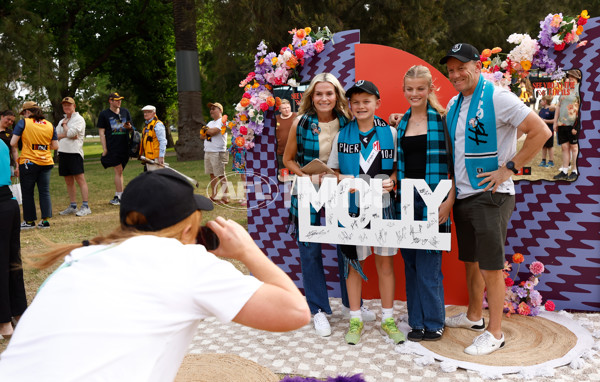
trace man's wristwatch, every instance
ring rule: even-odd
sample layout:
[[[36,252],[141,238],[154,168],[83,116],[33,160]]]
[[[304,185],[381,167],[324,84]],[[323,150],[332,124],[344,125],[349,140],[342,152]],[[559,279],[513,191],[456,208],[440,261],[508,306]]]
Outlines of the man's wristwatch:
[[[512,171],[514,174],[518,174],[519,173],[518,169],[515,168],[515,165],[513,161],[508,161],[506,164],[506,168]]]

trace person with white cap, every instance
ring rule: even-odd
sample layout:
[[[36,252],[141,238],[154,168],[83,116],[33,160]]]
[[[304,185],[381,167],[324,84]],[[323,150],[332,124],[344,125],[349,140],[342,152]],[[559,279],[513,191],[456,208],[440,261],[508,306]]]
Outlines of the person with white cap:
[[[88,204],[88,186],[85,178],[83,161],[84,157],[83,146],[86,126],[84,118],[76,111],[76,105],[73,97],[65,97],[62,101],[63,110],[65,114],[64,118],[60,120],[57,126],[57,136],[59,140],[59,147],[58,151],[59,163],[59,175],[64,177],[70,201],[69,207],[59,213],[61,215],[75,214],[77,216],[85,216],[91,214],[91,210]],[[82,200],[82,206],[78,211],[77,207],[75,181],[81,190]]]
[[[203,212],[213,210],[213,204],[208,198],[195,194],[193,186],[181,176],[168,168],[143,173],[129,182],[123,193],[120,206],[120,226],[111,233],[75,244],[64,245],[37,257],[33,267],[47,268],[64,259],[63,264],[44,282],[32,303],[22,316],[7,349],[0,358],[0,381],[173,381],[202,320],[213,316],[221,322],[232,322],[262,330],[281,332],[299,329],[310,321],[310,312],[306,301],[291,279],[260,250],[246,230],[234,221],[219,217],[203,226],[201,222]],[[236,259],[247,267],[252,275],[244,275],[229,262],[218,257]],[[240,330],[232,326],[232,340],[241,338]]]
[[[160,164],[164,164],[164,159],[167,143],[166,134],[166,130],[163,122],[158,119],[156,115],[156,108],[151,105],[147,105],[142,108],[145,122],[142,132],[142,137],[140,147],[140,155],[153,160]]]

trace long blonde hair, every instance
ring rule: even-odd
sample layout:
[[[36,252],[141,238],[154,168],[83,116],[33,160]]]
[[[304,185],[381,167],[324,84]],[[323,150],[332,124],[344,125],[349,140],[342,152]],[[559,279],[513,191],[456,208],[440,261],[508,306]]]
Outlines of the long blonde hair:
[[[144,235],[150,235],[181,240],[184,229],[191,224],[191,229],[190,233],[195,237],[200,229],[201,216],[201,212],[197,210],[188,217],[173,225],[158,231],[150,231],[152,232],[140,231],[123,225],[106,235],[100,235],[89,240],[85,245],[119,244],[132,237]],[[61,245],[50,251],[42,254],[37,254],[24,259],[25,264],[37,269],[44,269],[49,267],[76,249],[84,246],[83,241],[82,243],[74,244]],[[146,219],[143,215],[134,211],[127,214],[126,223],[130,225],[144,224]]]
[[[436,111],[442,115],[446,115],[446,110],[439,102],[435,93],[435,89],[433,85],[433,81],[432,76],[430,70],[426,67],[422,65],[414,65],[407,71],[404,77],[404,83],[407,78],[412,79],[423,79],[427,80],[428,85],[431,90],[428,96],[428,102]]]
[[[316,110],[313,103],[313,97],[316,85],[321,82],[328,82],[333,85],[336,96],[336,104],[334,109],[338,114],[350,119],[350,114],[347,100],[345,96],[345,92],[342,86],[336,77],[330,73],[325,72],[317,75],[312,79],[308,88],[303,94],[299,109],[297,114],[315,114]]]

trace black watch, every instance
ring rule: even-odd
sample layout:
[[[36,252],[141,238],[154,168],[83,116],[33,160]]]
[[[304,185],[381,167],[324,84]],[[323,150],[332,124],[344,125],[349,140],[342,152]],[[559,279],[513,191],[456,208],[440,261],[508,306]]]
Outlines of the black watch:
[[[510,170],[515,174],[518,174],[519,172],[515,167],[515,165],[513,161],[508,161],[506,164],[506,168]]]

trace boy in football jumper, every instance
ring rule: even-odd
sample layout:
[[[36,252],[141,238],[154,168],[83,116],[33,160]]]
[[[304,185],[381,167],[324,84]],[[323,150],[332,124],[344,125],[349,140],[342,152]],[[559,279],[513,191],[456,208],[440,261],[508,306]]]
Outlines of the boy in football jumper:
[[[338,178],[365,176],[372,178],[383,175],[387,175],[382,184],[384,193],[383,218],[394,219],[393,202],[393,191],[396,179],[395,163],[396,147],[396,130],[388,125],[385,121],[374,115],[381,102],[378,88],[370,81],[359,81],[346,92],[354,118],[345,128],[340,130],[334,139],[328,165],[338,173]],[[362,264],[372,251],[372,246],[344,246],[345,263],[350,311],[350,328],[345,337],[346,343],[355,344],[359,343],[363,325],[360,308],[362,281],[361,276],[366,279],[362,271]],[[404,334],[397,329],[393,316],[393,307],[395,284],[393,260],[398,248],[374,247],[375,261],[379,281],[382,309],[382,318],[381,329],[382,333],[392,339],[396,344],[404,342]],[[358,216],[358,208],[355,202],[350,202],[349,215]]]

